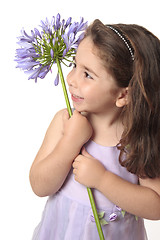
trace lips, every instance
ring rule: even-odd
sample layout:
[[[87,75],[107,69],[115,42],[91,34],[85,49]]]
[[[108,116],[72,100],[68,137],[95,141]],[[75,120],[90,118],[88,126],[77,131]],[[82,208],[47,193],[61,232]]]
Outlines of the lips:
[[[83,99],[82,97],[78,96],[79,95],[72,94],[72,96],[76,98]]]
[[[77,95],[73,94],[71,94],[71,97],[74,102],[81,102],[84,98],[81,97]]]

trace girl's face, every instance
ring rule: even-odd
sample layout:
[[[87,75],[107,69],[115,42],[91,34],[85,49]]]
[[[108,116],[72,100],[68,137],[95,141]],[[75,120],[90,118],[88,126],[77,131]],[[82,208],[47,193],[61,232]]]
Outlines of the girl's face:
[[[116,84],[114,79],[105,68],[102,61],[96,52],[98,51],[94,45],[90,37],[86,37],[79,45],[75,59],[75,63],[73,69],[68,75],[67,80],[69,87],[69,89],[73,103],[75,109],[80,112],[103,113],[109,113],[109,111],[113,111],[113,108],[116,108],[116,101],[120,88]]]

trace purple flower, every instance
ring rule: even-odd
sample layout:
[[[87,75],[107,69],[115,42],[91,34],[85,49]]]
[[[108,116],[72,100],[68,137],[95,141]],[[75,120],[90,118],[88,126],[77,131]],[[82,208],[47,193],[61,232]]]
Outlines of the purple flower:
[[[59,82],[59,75],[58,73],[55,79],[54,84],[56,86],[57,86]]]
[[[51,58],[55,57],[54,56],[54,53],[52,47],[50,51]]]
[[[67,49],[64,49],[63,54],[63,56],[64,58],[67,53]]]
[[[121,212],[123,210],[118,206],[116,204],[116,209]]]
[[[110,221],[115,221],[117,217],[117,214],[116,213],[112,213],[111,215],[110,213],[109,220]]]
[[[37,82],[37,78],[44,78],[49,71],[52,67],[52,65],[56,63],[56,59],[65,64],[65,61],[71,62],[71,60],[75,54],[75,50],[77,49],[79,43],[82,39],[84,35],[83,31],[87,26],[87,22],[84,22],[83,18],[80,19],[80,22],[75,22],[71,23],[72,19],[70,16],[65,22],[64,18],[61,22],[61,17],[58,12],[57,17],[53,16],[51,22],[46,18],[46,20],[41,22],[41,26],[42,30],[41,32],[36,28],[33,30],[31,30],[31,35],[27,34],[25,30],[21,30],[21,36],[17,39],[19,39],[18,43],[20,46],[20,48],[16,49],[16,62],[18,63],[17,68],[20,68],[30,75],[28,79],[33,79]],[[59,79],[58,81],[58,75],[55,80],[55,84],[58,85]]]
[[[36,28],[34,28],[35,34],[35,36],[39,36],[37,37],[41,38],[41,35],[38,29]]]
[[[91,221],[94,222],[95,222],[95,219],[93,215],[91,215],[90,218]]]
[[[55,16],[53,16],[51,22],[51,23],[52,28],[55,24]]]
[[[72,18],[70,17],[69,17],[66,22],[65,27],[65,28],[69,27],[67,26],[71,24],[71,22]]]
[[[56,17],[56,21],[55,30],[59,30],[61,26],[60,18],[61,18],[60,14],[58,13]]]

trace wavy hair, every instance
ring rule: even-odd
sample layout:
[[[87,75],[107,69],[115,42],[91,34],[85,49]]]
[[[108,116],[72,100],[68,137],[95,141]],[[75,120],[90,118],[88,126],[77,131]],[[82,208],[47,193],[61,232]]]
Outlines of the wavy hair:
[[[99,55],[103,61],[104,65],[111,73],[114,77],[118,86],[123,88],[128,86],[129,92],[129,103],[122,109],[123,115],[124,131],[118,146],[120,150],[120,163],[130,172],[142,178],[153,178],[160,177],[160,42],[158,38],[146,29],[144,27],[134,24],[116,24],[110,25],[123,34],[132,47],[134,52],[134,62],[127,47],[116,33],[97,19],[90,25],[86,31],[85,37],[91,37],[95,46],[98,48]]]

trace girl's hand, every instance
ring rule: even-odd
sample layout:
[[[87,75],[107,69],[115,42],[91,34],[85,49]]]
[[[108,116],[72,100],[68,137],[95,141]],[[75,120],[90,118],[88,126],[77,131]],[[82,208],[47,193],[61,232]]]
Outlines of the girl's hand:
[[[73,164],[73,169],[74,167],[73,173],[75,176],[75,180],[80,183],[86,186],[87,187],[99,189],[101,182],[106,171],[106,170],[102,164],[96,159],[91,156],[85,149],[84,146],[82,150],[82,155],[78,155],[74,161]]]
[[[76,112],[76,109],[70,119],[69,116],[68,111],[65,111],[63,117],[63,136],[66,137],[67,137],[68,141],[69,141],[75,145],[77,145],[77,143],[81,150],[81,148],[91,137],[93,132],[92,128],[89,122],[86,117],[82,115],[77,110]]]

